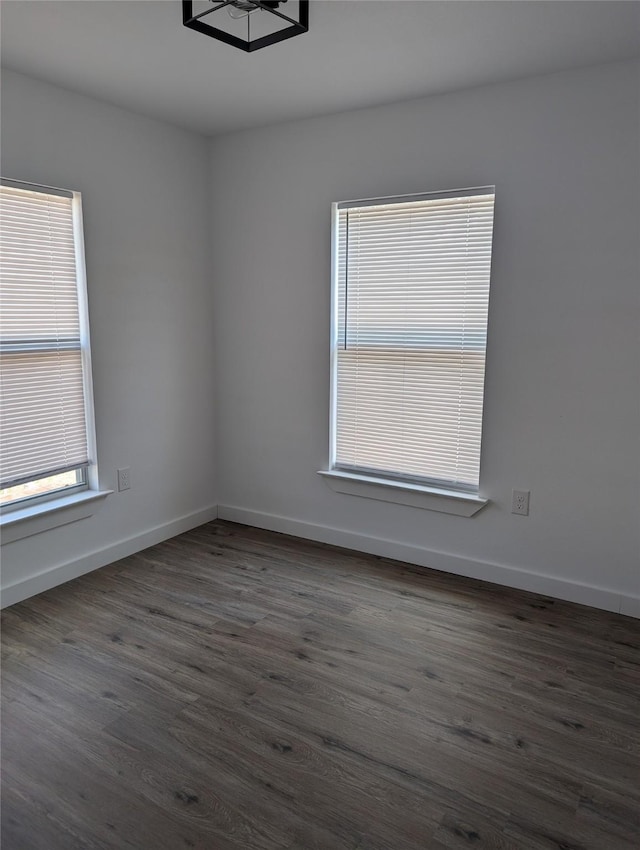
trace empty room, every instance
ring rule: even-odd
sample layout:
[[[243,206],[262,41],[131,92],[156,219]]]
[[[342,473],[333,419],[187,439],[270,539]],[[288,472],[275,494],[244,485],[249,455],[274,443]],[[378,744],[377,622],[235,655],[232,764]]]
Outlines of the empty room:
[[[1,850],[637,850],[640,845],[640,2],[566,0],[2,0],[0,165],[0,502],[2,626]]]

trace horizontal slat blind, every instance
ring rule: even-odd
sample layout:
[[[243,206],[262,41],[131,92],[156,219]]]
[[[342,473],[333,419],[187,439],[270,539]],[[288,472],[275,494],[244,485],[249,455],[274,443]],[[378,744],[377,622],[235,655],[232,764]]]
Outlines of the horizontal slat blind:
[[[334,467],[412,480],[423,480],[471,490],[478,488],[494,200],[492,189],[475,193],[354,205],[339,205],[337,216],[337,297],[335,450]]]
[[[38,191],[31,191],[2,185],[0,189],[0,377],[1,384],[0,457],[2,469],[0,484],[2,488],[58,472],[88,465],[81,335],[79,315],[72,198]]]

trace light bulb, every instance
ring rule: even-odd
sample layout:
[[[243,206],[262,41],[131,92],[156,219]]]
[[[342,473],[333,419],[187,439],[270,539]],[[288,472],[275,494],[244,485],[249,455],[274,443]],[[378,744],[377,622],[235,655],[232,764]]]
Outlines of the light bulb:
[[[233,0],[227,7],[229,15],[234,19],[240,19],[246,17],[261,7],[257,6],[252,0]],[[287,2],[287,0],[264,0],[264,5],[271,9],[277,9],[281,3]],[[218,0],[211,0],[212,3]]]
[[[251,0],[234,0],[227,8],[230,17],[236,20],[244,18],[248,16],[258,8]]]

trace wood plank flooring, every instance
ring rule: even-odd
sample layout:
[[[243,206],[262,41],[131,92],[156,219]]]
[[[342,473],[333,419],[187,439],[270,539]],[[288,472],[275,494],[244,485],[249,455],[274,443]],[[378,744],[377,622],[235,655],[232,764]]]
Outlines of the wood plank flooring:
[[[471,847],[528,850],[638,850],[640,846],[640,621],[225,522],[213,522],[6,610],[3,615],[3,743],[2,850],[434,850]]]

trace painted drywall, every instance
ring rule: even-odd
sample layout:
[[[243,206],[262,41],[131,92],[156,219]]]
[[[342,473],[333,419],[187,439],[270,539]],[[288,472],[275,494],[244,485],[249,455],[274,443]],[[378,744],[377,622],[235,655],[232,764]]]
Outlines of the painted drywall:
[[[219,515],[488,578],[630,612],[640,596],[639,567],[640,466],[639,343],[639,77],[637,64],[623,62],[221,137],[211,141],[213,282],[215,305]],[[330,203],[337,200],[496,184],[496,214],[480,490],[492,504],[470,519],[334,493],[315,472],[328,464]],[[531,489],[531,512],[528,519],[510,514],[511,488]]]
[[[215,516],[213,330],[212,292],[209,283],[207,145],[202,137],[122,110],[6,70],[2,77],[2,176],[82,191],[100,487],[116,490],[116,469],[130,466],[132,490],[109,496],[92,517],[2,546],[2,585],[10,601],[113,559]]]

